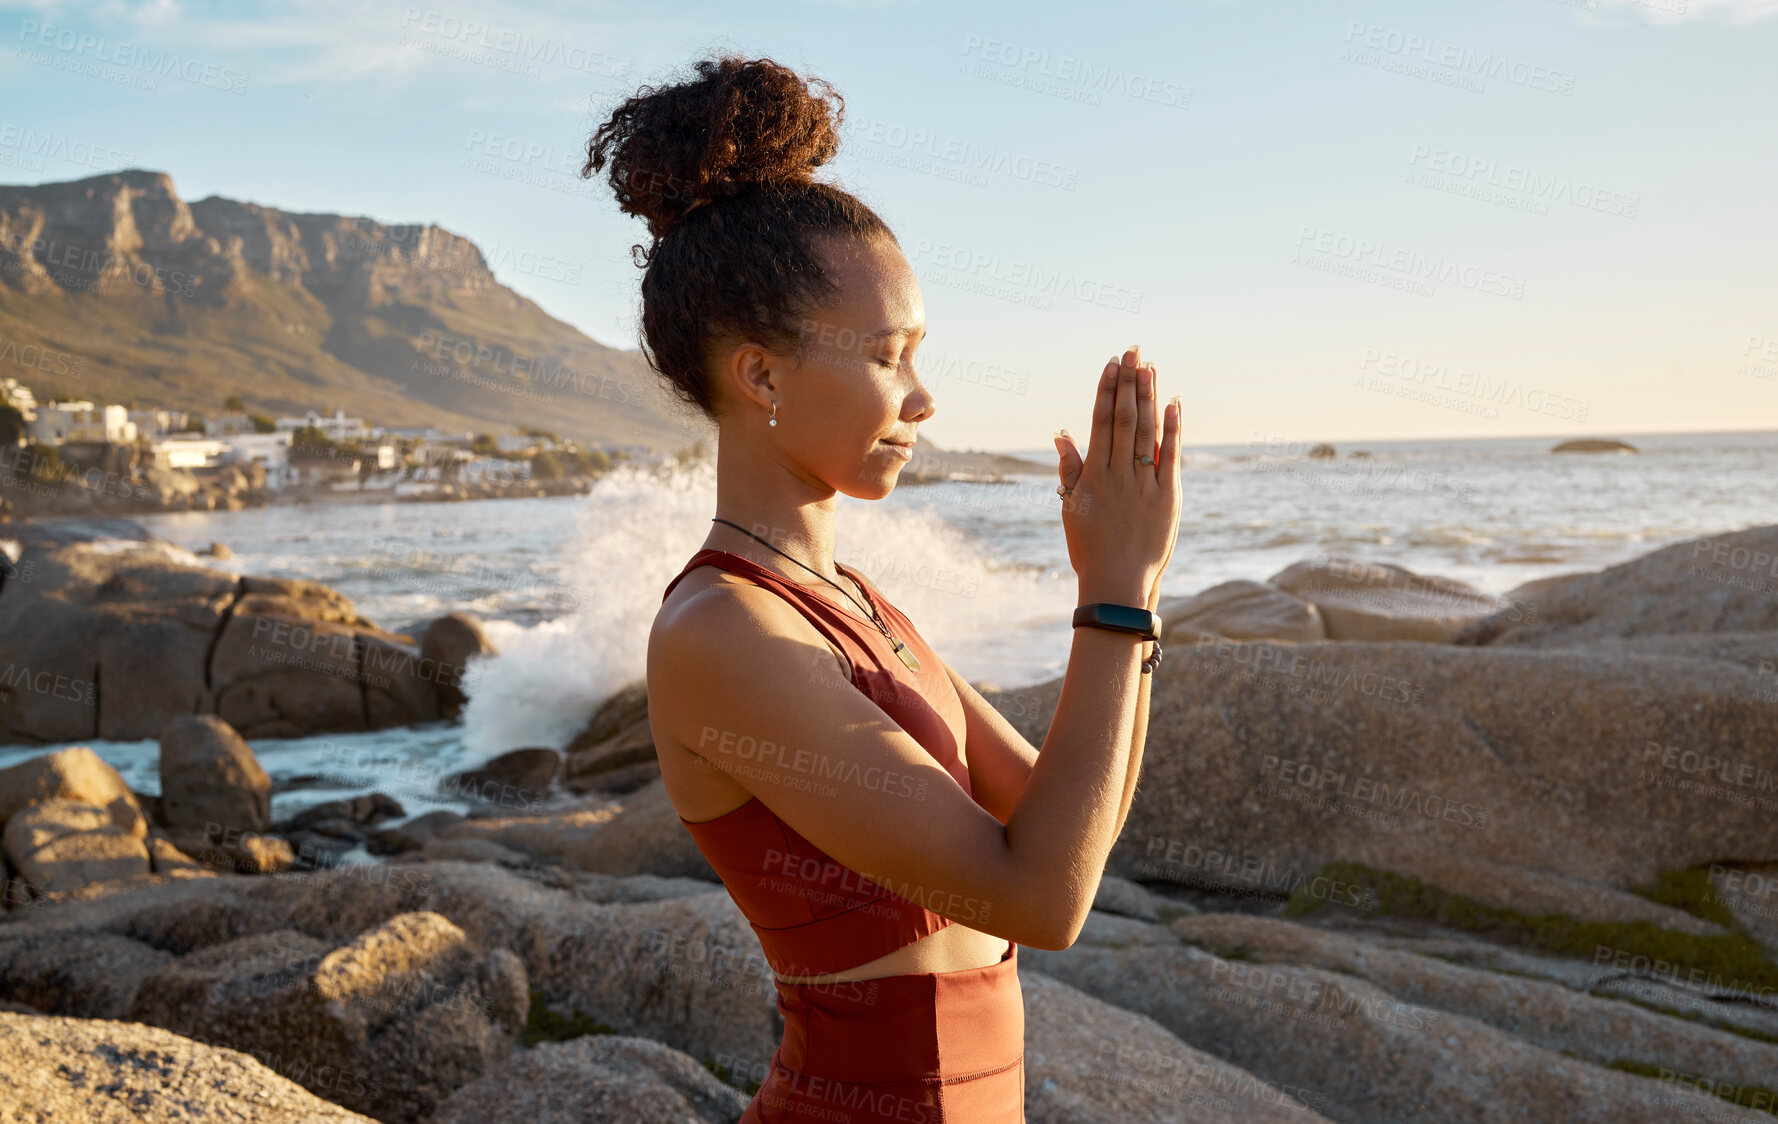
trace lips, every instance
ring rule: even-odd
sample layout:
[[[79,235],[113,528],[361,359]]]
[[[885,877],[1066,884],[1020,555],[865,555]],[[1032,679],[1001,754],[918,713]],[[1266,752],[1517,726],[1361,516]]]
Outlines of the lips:
[[[913,448],[912,442],[904,443],[895,442],[884,439],[879,439],[879,444],[886,447],[905,460],[911,460]]]

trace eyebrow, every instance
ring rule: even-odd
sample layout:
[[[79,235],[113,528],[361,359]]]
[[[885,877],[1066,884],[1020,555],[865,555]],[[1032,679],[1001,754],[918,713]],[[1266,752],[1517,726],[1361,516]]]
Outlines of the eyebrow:
[[[897,335],[912,335],[923,330],[919,324],[894,327],[887,327],[863,337],[866,341],[871,341],[888,338]]]

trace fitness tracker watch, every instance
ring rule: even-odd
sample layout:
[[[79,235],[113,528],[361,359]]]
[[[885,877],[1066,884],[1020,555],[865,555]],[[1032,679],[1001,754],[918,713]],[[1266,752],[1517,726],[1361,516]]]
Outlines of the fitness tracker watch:
[[[1077,607],[1072,618],[1074,627],[1088,626],[1135,634],[1142,639],[1155,642],[1153,654],[1143,660],[1142,671],[1149,674],[1160,661],[1162,651],[1158,641],[1164,626],[1161,616],[1145,608],[1111,603],[1091,603]]]

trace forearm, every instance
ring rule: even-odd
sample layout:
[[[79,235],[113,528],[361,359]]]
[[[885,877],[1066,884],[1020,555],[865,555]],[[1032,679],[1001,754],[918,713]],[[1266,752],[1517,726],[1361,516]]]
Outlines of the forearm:
[[[1149,645],[1126,633],[1090,627],[1074,628],[1070,659],[1053,717],[1021,798],[1006,822],[1005,836],[1022,877],[1060,885],[1061,893],[1051,895],[1076,921],[1083,920],[1126,808],[1132,737],[1143,689],[1140,661]],[[1131,605],[1142,601],[1137,590],[1082,597],[1082,603],[1095,600]]]
[[[1128,761],[1114,839],[1120,836],[1130,808],[1139,777],[1148,723],[1152,682],[1156,672],[1151,672],[1140,676],[1132,738],[1128,755]],[[1146,604],[1150,612],[1157,611],[1159,600],[1159,579]],[[1153,645],[1145,643],[1140,648],[1142,656],[1146,657]]]

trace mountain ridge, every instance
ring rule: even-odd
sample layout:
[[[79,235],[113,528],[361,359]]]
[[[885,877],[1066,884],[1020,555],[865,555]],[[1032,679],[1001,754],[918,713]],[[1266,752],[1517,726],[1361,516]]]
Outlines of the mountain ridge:
[[[188,205],[166,172],[132,169],[74,180],[34,185],[0,185],[0,336],[64,360],[8,373],[31,385],[39,398],[72,397],[214,413],[228,395],[240,395],[250,410],[284,415],[337,407],[382,425],[436,425],[448,431],[535,426],[598,445],[640,444],[669,451],[714,434],[708,422],[674,400],[640,354],[601,345],[498,281],[476,242],[433,223],[395,225],[329,212],[293,212],[213,194]]]

